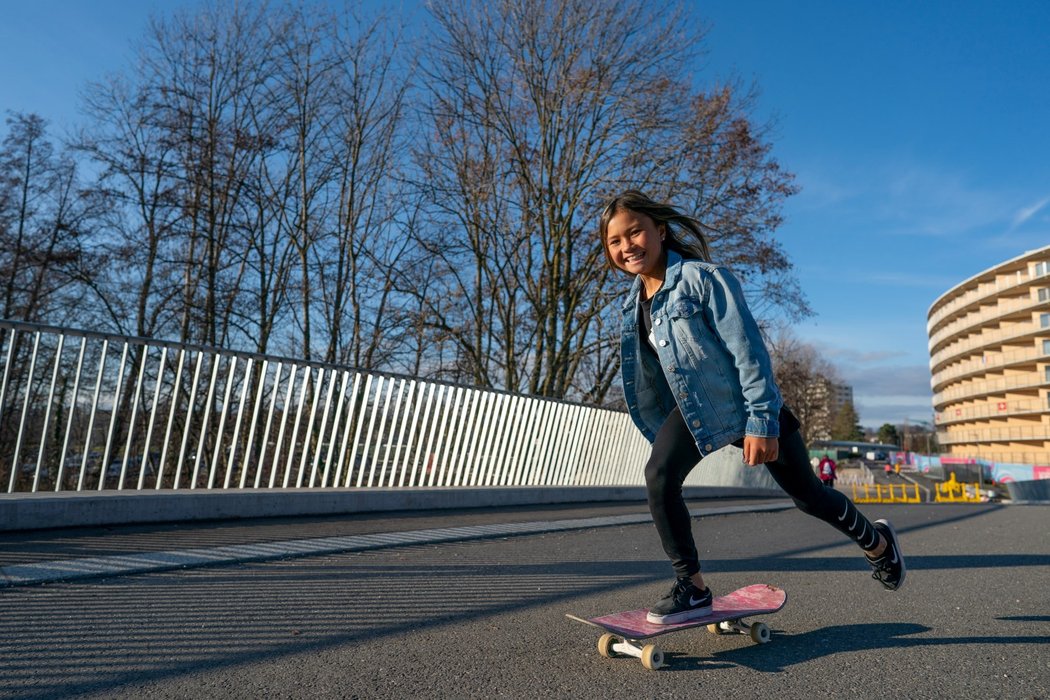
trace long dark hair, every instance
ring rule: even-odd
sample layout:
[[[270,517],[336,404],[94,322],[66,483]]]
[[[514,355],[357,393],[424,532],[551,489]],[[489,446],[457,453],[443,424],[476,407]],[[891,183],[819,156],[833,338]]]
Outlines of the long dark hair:
[[[658,226],[663,225],[666,233],[663,243],[665,249],[673,250],[684,258],[711,261],[708,244],[700,223],[695,219],[682,213],[671,205],[657,202],[640,191],[631,189],[612,198],[606,205],[600,217],[599,231],[602,248],[608,263],[614,269],[618,269],[610,257],[606,243],[609,221],[619,212],[627,210],[647,216]]]

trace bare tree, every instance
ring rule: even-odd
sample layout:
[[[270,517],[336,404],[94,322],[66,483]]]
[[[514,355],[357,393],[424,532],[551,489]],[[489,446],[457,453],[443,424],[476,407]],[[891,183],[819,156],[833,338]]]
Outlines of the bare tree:
[[[177,273],[174,262],[179,254],[178,227],[182,214],[178,172],[173,145],[158,123],[156,99],[147,87],[135,88],[126,80],[118,77],[90,85],[84,95],[84,110],[91,122],[76,138],[75,148],[87,157],[99,174],[90,189],[107,203],[96,252],[106,271],[89,283],[98,305],[86,305],[99,325],[142,337],[174,336],[172,323],[178,312],[173,302],[177,295]],[[84,279],[91,279],[86,269]]]
[[[755,126],[747,116],[757,98],[754,90],[724,84],[701,94],[677,89],[663,108],[664,118],[672,120],[664,154],[654,160],[660,166],[653,176],[654,186],[671,200],[682,203],[703,223],[714,260],[731,266],[741,278],[753,313],[796,321],[812,312],[793,275],[790,261],[773,234],[782,223],[781,207],[785,199],[798,191],[793,178],[771,155],[770,126]]]
[[[708,229],[717,258],[732,265],[744,278],[756,309],[796,317],[808,311],[775,234],[783,201],[795,191],[791,176],[771,157],[767,130],[750,122],[753,94],[731,84],[698,91],[689,67],[704,48],[699,24],[683,5],[672,1],[554,0],[433,0],[427,42],[419,46],[418,72],[398,31],[384,18],[365,21],[313,5],[219,4],[154,20],[129,72],[93,86],[86,99],[90,123],[77,142],[99,176],[89,191],[108,205],[102,236],[87,241],[95,263],[79,263],[77,280],[93,289],[100,321],[132,334],[301,356],[377,369],[409,368],[426,375],[548,396],[615,402],[618,363],[619,299],[626,285],[608,270],[594,231],[599,209],[608,194],[638,186],[693,212]]]
[[[180,222],[184,251],[182,259],[182,311],[180,339],[221,346],[229,343],[228,315],[221,312],[236,302],[241,281],[244,224],[239,203],[256,158],[260,157],[260,141],[253,137],[253,108],[271,74],[269,16],[266,6],[219,5],[204,8],[195,14],[176,13],[169,19],[155,19],[141,58],[150,84],[159,92],[159,124],[166,129],[183,179],[181,191],[183,216]]]
[[[416,151],[421,190],[430,205],[434,225],[419,231],[419,246],[429,254],[445,292],[420,301],[434,334],[454,340],[458,359],[448,374],[458,380],[551,396],[577,396],[601,402],[612,385],[618,361],[614,349],[618,323],[607,315],[610,301],[622,291],[612,283],[594,232],[600,201],[612,192],[637,185],[694,209],[716,235],[715,248],[730,260],[766,274],[783,274],[791,264],[767,238],[778,223],[778,203],[793,192],[789,175],[780,170],[728,87],[707,95],[691,89],[687,68],[703,38],[680,5],[672,3],[554,0],[548,2],[448,0],[429,6],[439,33],[426,55],[424,113],[430,134]]]
[[[10,114],[6,120],[8,131],[0,145],[0,275],[3,279],[3,296],[0,318],[56,322],[71,312],[71,300],[77,298],[76,278],[84,244],[92,234],[93,218],[97,213],[89,198],[83,195],[74,163],[56,150],[47,135],[47,122],[36,114]]]
[[[405,152],[405,114],[410,66],[400,56],[402,49],[400,38],[383,17],[364,21],[350,14],[335,24],[330,39],[335,70],[331,106],[333,116],[328,147],[332,157],[331,191],[337,206],[319,261],[322,313],[327,330],[326,361],[347,363],[360,367],[389,367],[388,361],[403,346],[397,335],[403,324],[397,321],[400,301],[395,286],[396,271],[408,253],[410,240],[404,235],[407,195],[401,185]]]
[[[782,327],[769,343],[776,380],[785,402],[800,420],[802,436],[807,442],[817,439],[828,439],[834,431],[839,412],[832,401],[832,390],[834,385],[840,383],[836,369],[813,345],[800,340]]]

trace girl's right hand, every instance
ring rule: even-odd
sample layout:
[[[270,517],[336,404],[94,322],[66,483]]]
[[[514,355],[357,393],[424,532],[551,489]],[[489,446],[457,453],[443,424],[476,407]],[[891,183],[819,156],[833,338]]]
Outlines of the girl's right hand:
[[[755,466],[775,461],[777,459],[779,451],[779,442],[778,438],[767,438],[749,435],[745,437],[744,441],[743,456],[745,462],[750,466]]]

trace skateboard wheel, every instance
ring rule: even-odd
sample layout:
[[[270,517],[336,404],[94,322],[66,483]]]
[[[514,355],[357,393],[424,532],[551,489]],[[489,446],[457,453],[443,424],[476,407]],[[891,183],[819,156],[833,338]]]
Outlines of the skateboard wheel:
[[[605,633],[599,638],[597,646],[601,656],[608,658],[613,658],[615,654],[612,648],[613,645],[617,640],[616,636],[610,633]]]
[[[644,667],[649,670],[656,670],[663,666],[663,652],[651,643],[643,647],[641,660]]]
[[[751,625],[750,632],[750,636],[755,643],[762,644],[768,643],[771,639],[771,632],[768,626],[763,623],[755,623]]]
[[[709,633],[717,635],[721,635],[725,633],[721,625],[721,623],[713,623],[706,626]]]

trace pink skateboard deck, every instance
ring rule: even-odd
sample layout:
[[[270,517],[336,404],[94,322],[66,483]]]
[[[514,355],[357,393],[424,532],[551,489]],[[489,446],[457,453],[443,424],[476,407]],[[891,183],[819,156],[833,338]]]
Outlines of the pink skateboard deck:
[[[674,631],[707,625],[710,631],[717,634],[732,632],[750,635],[756,643],[767,643],[772,635],[764,623],[747,624],[742,619],[746,617],[774,613],[780,610],[786,602],[786,591],[763,583],[740,588],[726,595],[714,598],[711,614],[677,624],[660,625],[649,623],[646,618],[649,609],[632,610],[593,618],[583,618],[567,615],[571,619],[606,630],[609,634],[603,635],[598,645],[601,655],[610,657],[620,653],[640,657],[646,668],[655,669],[663,665],[662,653],[651,644],[640,647],[636,642]]]

